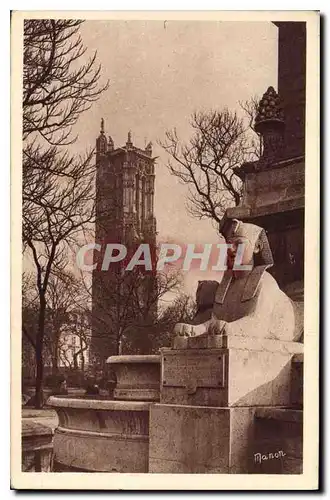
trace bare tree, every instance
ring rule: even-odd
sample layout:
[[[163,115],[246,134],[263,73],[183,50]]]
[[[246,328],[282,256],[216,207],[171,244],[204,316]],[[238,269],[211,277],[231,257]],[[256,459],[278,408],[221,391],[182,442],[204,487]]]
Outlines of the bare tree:
[[[61,354],[63,336],[67,333],[75,332],[79,338],[80,330],[77,329],[78,319],[75,313],[76,304],[80,297],[79,290],[79,282],[75,276],[70,272],[66,271],[65,273],[52,273],[48,283],[46,300],[47,304],[45,332],[45,346],[50,354],[52,362],[52,372],[55,376],[58,372],[59,366],[59,359]]]
[[[35,338],[36,368],[36,406],[42,406],[43,361],[47,304],[47,293],[50,277],[54,270],[63,269],[67,262],[70,245],[80,237],[82,231],[91,226],[95,219],[94,198],[94,182],[95,166],[92,161],[93,152],[89,151],[82,157],[73,156],[62,147],[74,142],[76,138],[72,134],[72,129],[83,112],[87,110],[107,86],[100,86],[99,82],[101,67],[96,65],[96,53],[85,62],[85,49],[79,34],[80,20],[27,20],[24,25],[23,113],[23,248],[31,255],[35,270],[35,277],[38,296],[38,323]]]
[[[225,109],[221,111],[202,111],[193,113],[190,123],[193,131],[190,140],[186,143],[180,141],[176,129],[167,131],[165,140],[160,144],[170,156],[168,163],[169,171],[183,183],[188,185],[189,189],[188,202],[188,209],[192,215],[198,218],[210,218],[219,223],[226,208],[231,205],[238,205],[241,199],[242,189],[241,181],[235,174],[235,169],[239,168],[244,162],[256,159],[256,148],[249,134],[243,118],[239,118],[237,114]]]
[[[38,297],[35,289],[33,277],[30,273],[24,272],[22,278],[22,364],[23,374],[30,379],[34,379],[35,363],[36,335],[38,320]]]
[[[45,322],[47,306],[47,292],[51,274],[57,269],[63,269],[67,263],[67,256],[70,251],[70,244],[78,239],[82,229],[93,222],[95,217],[94,202],[94,187],[92,181],[92,173],[89,159],[76,162],[74,158],[62,155],[57,158],[55,154],[49,165],[43,164],[43,172],[41,176],[44,188],[42,196],[35,197],[35,191],[31,195],[27,190],[23,193],[23,239],[31,255],[35,267],[36,285],[38,293],[39,309],[38,327],[36,338],[36,356],[37,364],[36,387],[36,394],[41,394],[41,389],[43,377],[43,347],[45,331]],[[52,172],[52,166],[55,162],[56,170],[63,172],[63,177]]]
[[[43,346],[43,364],[52,367],[52,375],[58,376],[60,363],[76,370],[80,367],[83,373],[85,362],[85,353],[89,346],[89,326],[88,317],[78,305],[83,298],[80,291],[81,284],[75,275],[67,270],[59,272],[55,268],[49,278],[46,296],[46,304]],[[33,379],[35,375],[37,336],[39,315],[38,298],[38,291],[31,274],[24,273],[23,278],[22,330],[23,334],[22,350],[24,367],[23,374]],[[68,336],[76,340],[77,345],[68,347],[66,339]]]
[[[188,323],[192,321],[196,312],[196,304],[193,298],[189,295],[184,293],[179,293],[169,305],[165,304],[160,308],[158,320],[150,333],[151,338],[152,352],[157,352],[160,347],[170,347],[174,334],[174,327],[176,323]]]
[[[84,279],[84,289],[86,299],[80,302],[85,312],[90,314],[90,322],[94,324],[93,341],[100,344],[105,355],[127,353],[148,353],[152,348],[151,343],[152,331],[160,321],[161,313],[158,309],[159,302],[169,293],[176,293],[179,289],[182,279],[181,275],[176,271],[159,272],[155,274],[146,272],[134,267],[133,271],[111,272],[100,272],[97,282],[91,283],[90,279]],[[94,286],[102,286],[102,297],[92,294]],[[90,307],[93,295],[93,308]]]
[[[58,341],[58,358],[59,362],[71,370],[73,370],[73,374],[76,376],[80,373],[79,379],[82,380],[84,376],[85,368],[85,355],[90,343],[90,326],[86,316],[80,309],[79,311],[75,310],[68,314],[68,321],[63,326]]]
[[[262,155],[262,151],[263,147],[261,134],[256,131],[254,127],[255,121],[258,111],[260,99],[258,96],[254,96],[249,100],[243,101],[239,103],[241,108],[244,112],[247,120],[249,131],[249,138],[251,142],[251,147],[253,151],[257,159]]]
[[[96,64],[96,52],[82,64],[86,51],[79,33],[79,28],[83,21],[79,20],[47,19],[36,20],[32,19],[24,21],[23,92],[23,137],[25,141],[32,134],[37,134],[44,138],[49,144],[58,145],[66,145],[73,142],[72,127],[84,111],[88,110],[94,101],[98,99],[101,92],[107,88],[107,84],[101,87],[99,83],[101,72],[101,66]]]
[[[73,366],[76,371],[79,367],[79,359],[80,361],[80,368],[82,373],[86,372],[85,371],[85,353],[88,349],[90,345],[90,333],[91,328],[90,321],[90,316],[83,313],[79,312],[75,315],[76,319],[74,326],[74,330],[77,337],[78,337],[79,343],[78,349],[73,353]]]

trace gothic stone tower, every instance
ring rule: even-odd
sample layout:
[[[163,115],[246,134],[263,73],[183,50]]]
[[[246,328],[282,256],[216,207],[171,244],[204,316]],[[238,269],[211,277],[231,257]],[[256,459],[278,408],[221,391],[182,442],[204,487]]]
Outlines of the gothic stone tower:
[[[129,131],[126,145],[116,148],[111,137],[106,138],[104,127],[104,122],[102,118],[100,134],[96,141],[96,163],[97,167],[96,182],[96,212],[95,241],[102,246],[102,252],[97,252],[98,266],[93,272],[92,332],[91,355],[94,363],[98,362],[102,364],[107,357],[118,352],[118,342],[115,338],[121,323],[116,321],[125,306],[123,302],[129,304],[129,297],[123,289],[124,285],[123,277],[123,263],[117,265],[112,264],[107,272],[101,269],[106,243],[124,244],[128,250],[128,255],[132,255],[140,243],[147,243],[154,249],[156,242],[156,221],[154,214],[155,158],[152,157],[152,143],[148,144],[144,150],[134,146]]]

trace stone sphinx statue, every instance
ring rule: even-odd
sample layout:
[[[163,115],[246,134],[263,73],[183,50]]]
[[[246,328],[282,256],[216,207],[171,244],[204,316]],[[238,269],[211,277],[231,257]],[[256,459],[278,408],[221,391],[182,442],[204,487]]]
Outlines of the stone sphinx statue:
[[[224,273],[221,282],[213,281],[199,281],[196,297],[197,313],[191,325],[180,323],[176,325],[174,331],[178,336],[193,337],[203,335],[230,335],[248,337],[254,337],[293,342],[301,341],[303,324],[302,304],[296,304],[280,289],[276,281],[267,269],[273,265],[273,258],[265,230],[259,226],[234,219],[226,222],[220,230],[226,241],[232,247],[227,249],[227,269]],[[241,267],[237,267],[236,260],[239,251]]]

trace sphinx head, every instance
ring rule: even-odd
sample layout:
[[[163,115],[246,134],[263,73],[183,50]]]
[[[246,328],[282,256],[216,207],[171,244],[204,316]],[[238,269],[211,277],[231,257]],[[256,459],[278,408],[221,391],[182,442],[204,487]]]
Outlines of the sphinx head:
[[[273,259],[267,236],[265,230],[257,225],[240,221],[236,219],[227,219],[220,227],[220,232],[224,237],[227,243],[233,245],[228,249],[227,256],[227,264],[228,268],[232,269],[234,265],[236,256],[238,251],[241,252],[240,257],[240,264],[245,266],[250,264],[254,266],[261,265],[265,265],[269,267],[273,265]]]

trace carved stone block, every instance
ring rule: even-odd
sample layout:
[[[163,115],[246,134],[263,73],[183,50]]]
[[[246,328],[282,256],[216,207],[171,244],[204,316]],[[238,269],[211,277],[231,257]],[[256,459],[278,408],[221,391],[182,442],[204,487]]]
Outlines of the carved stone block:
[[[216,408],[191,406],[155,404],[150,410],[149,473],[242,473],[248,471],[249,450],[254,413],[254,408]]]
[[[173,349],[165,348],[161,349],[161,403],[219,407],[252,406],[288,406],[292,403],[290,399],[292,380],[292,359],[296,353],[303,353],[303,344],[291,342],[282,342],[269,339],[254,339],[243,337],[221,336],[222,348],[182,348]],[[195,337],[196,341],[204,342],[203,338]],[[220,344],[220,337],[214,340]]]

